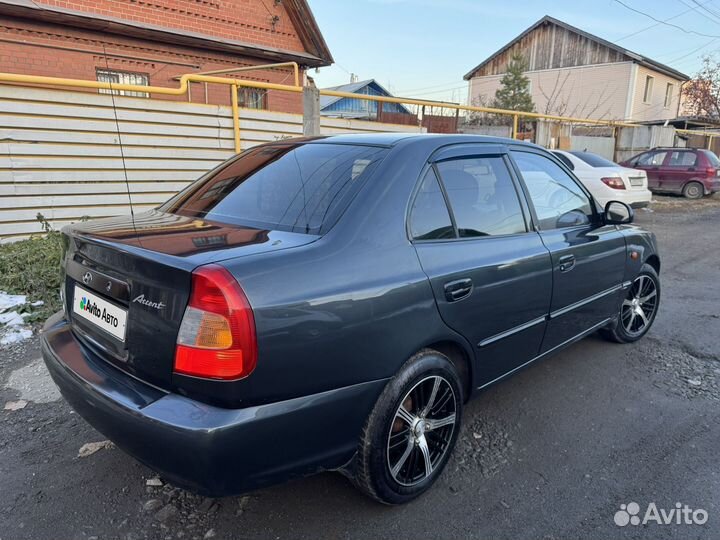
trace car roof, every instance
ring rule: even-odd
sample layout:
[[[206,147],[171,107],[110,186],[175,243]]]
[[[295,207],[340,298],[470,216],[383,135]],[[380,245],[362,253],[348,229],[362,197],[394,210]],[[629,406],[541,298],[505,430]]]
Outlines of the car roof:
[[[309,142],[316,143],[361,144],[385,146],[391,147],[401,142],[405,143],[435,141],[440,145],[470,143],[518,144],[538,148],[543,148],[535,144],[513,139],[489,136],[465,134],[406,133],[384,132],[378,133],[344,134],[311,138]]]

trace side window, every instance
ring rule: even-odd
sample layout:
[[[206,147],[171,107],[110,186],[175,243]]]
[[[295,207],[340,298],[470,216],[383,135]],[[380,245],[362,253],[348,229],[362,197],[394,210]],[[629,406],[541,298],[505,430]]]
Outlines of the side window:
[[[641,155],[638,159],[636,165],[639,166],[661,166],[663,163],[667,154],[667,151],[658,151],[654,152],[649,152]]]
[[[410,228],[413,239],[420,240],[425,240],[455,238],[455,234],[444,197],[433,169],[429,169],[426,174],[412,206],[410,217]]]
[[[576,226],[590,223],[593,213],[590,200],[573,179],[553,161],[541,155],[527,152],[513,151],[513,156],[520,170],[528,190],[539,221],[540,228],[545,230]]]
[[[446,191],[460,237],[473,237],[512,234],[526,232],[526,227],[519,200],[507,166],[502,157],[459,159],[438,163],[438,170]]]
[[[686,168],[695,166],[697,160],[697,156],[694,152],[682,151],[672,151],[668,166],[673,167],[677,167]]]

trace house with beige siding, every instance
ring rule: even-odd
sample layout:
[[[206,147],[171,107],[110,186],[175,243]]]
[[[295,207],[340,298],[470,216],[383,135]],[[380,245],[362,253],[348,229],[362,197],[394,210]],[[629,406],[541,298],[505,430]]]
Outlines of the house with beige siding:
[[[685,74],[551,17],[545,16],[465,75],[464,79],[469,81],[469,101],[470,105],[489,106],[493,100],[502,78],[512,57],[519,53],[527,60],[531,94],[537,111],[541,113],[582,118],[644,122],[676,118],[678,114],[682,84],[690,78]]]

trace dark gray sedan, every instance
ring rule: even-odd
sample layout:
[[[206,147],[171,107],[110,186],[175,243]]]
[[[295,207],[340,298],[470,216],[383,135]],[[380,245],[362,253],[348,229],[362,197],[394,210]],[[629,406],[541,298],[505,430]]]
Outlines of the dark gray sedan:
[[[384,503],[405,503],[427,490],[442,472],[459,433],[464,402],[487,386],[597,330],[621,344],[642,338],[654,321],[660,301],[659,260],[654,235],[631,225],[632,209],[613,201],[602,209],[557,158],[537,146],[487,137],[394,134],[343,136],[283,141],[255,147],[225,162],[156,210],[130,217],[97,220],[64,228],[64,310],[47,321],[42,340],[44,360],[67,401],[90,423],[132,455],[177,484],[211,495],[234,494],[318,471],[339,469],[367,494]]]

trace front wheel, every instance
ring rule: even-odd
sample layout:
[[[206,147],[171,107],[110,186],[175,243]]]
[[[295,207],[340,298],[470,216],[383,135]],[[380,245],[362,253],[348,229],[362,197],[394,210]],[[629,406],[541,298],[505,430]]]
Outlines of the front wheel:
[[[606,338],[619,343],[629,343],[639,340],[647,333],[654,321],[659,307],[660,297],[660,282],[658,274],[653,267],[644,263],[639,274],[633,281],[621,305],[617,319],[610,328],[605,329],[602,333]]]
[[[414,355],[388,384],[379,398],[364,427],[358,451],[354,482],[366,494],[384,504],[399,504],[411,501],[429,489],[441,473],[455,444],[460,427],[463,400],[459,374],[447,357],[436,351],[425,349]]]

